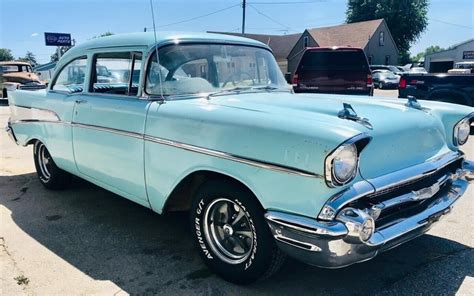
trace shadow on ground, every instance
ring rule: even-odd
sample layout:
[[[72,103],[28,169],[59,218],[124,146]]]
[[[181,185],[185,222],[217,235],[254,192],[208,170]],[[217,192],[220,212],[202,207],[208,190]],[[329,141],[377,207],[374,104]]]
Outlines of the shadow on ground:
[[[216,295],[229,294],[315,294],[360,295],[401,292],[416,294],[435,294],[454,295],[466,276],[474,277],[473,251],[469,247],[449,240],[429,235],[425,235],[378,257],[372,261],[337,270],[325,270],[309,266],[289,259],[278,274],[269,280],[249,286],[239,287],[223,281],[209,272],[202,263],[192,244],[186,213],[175,213],[162,216],[82,180],[76,178],[67,191],[45,191],[34,174],[13,176],[0,177],[0,202],[11,211],[14,222],[31,237],[84,273],[97,280],[110,280],[131,294],[184,293],[199,293]],[[443,267],[446,260],[451,260],[459,254],[463,254],[461,261],[448,268]],[[425,272],[424,269],[440,263],[440,272]]]

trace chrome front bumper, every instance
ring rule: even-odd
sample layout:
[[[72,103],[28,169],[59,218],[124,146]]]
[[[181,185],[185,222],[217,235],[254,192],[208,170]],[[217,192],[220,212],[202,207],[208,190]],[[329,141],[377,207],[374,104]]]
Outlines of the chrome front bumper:
[[[450,175],[444,182],[442,188],[434,193],[431,198],[426,200],[427,204],[422,211],[380,227],[376,227],[373,233],[367,241],[360,240],[359,236],[361,229],[357,219],[370,214],[360,210],[347,207],[341,211],[333,221],[324,221],[270,210],[265,216],[275,239],[282,250],[294,258],[312,265],[327,268],[338,268],[365,261],[374,257],[380,252],[388,250],[425,233],[442,217],[450,212],[454,204],[465,192],[469,183],[474,180],[474,162],[464,161],[462,169],[458,169],[455,174]],[[343,211],[351,213],[350,217],[342,215]]]

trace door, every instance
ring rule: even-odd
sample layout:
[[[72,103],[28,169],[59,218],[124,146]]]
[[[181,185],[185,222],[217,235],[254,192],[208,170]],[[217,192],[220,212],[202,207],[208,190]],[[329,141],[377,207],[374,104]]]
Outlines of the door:
[[[92,61],[91,72],[88,92],[78,97],[75,101],[75,107],[73,117],[73,147],[76,165],[79,172],[93,181],[106,188],[141,204],[148,205],[145,187],[143,154],[144,144],[143,136],[147,109],[150,102],[139,98],[139,80],[141,68],[141,53],[135,52],[96,53]]]

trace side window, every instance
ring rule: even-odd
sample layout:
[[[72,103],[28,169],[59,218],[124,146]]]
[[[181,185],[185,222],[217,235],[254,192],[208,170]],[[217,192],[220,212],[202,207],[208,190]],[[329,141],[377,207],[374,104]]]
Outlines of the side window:
[[[55,81],[52,87],[53,90],[65,91],[70,93],[81,92],[83,91],[84,87],[85,76],[87,63],[87,57],[81,57],[74,60],[62,68]]]
[[[308,46],[309,40],[308,36],[304,36],[304,41],[303,39],[304,47],[305,48],[309,47]]]
[[[379,37],[379,46],[384,46],[385,42],[385,37],[384,32],[380,32]]]
[[[142,58],[141,53],[135,52],[114,52],[110,53],[102,53],[95,55],[92,71],[90,92],[136,96],[138,92]]]

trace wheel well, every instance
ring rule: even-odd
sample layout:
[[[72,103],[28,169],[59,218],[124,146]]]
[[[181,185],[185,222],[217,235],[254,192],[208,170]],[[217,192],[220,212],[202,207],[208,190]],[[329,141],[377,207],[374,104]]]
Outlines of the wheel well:
[[[28,140],[24,146],[29,146],[27,145],[35,144],[35,142],[39,141],[39,140],[35,138],[31,138],[33,139]]]
[[[256,195],[244,184],[240,181],[236,179],[224,174],[211,171],[204,171],[197,171],[190,174],[180,181],[178,185],[174,189],[167,199],[164,207],[163,212],[182,211],[189,211],[192,201],[194,195],[201,185],[210,180],[214,180],[218,179],[225,180],[233,182],[237,184],[246,190],[254,196]]]

